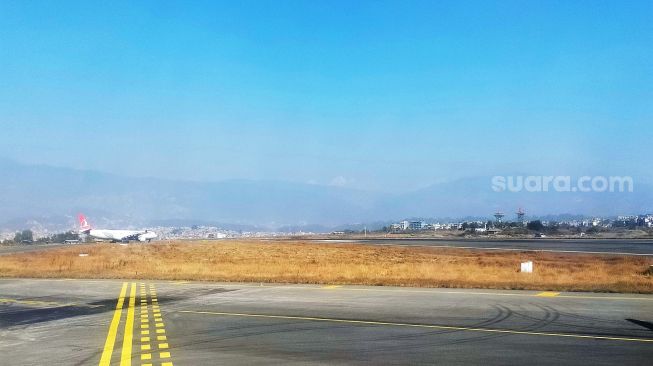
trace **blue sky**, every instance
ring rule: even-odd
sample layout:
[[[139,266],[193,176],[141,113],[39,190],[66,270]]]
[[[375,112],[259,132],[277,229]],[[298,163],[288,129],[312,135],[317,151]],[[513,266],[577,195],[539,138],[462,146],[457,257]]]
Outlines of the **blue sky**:
[[[0,1],[0,156],[26,162],[97,170],[129,175],[204,180],[243,178],[332,184],[383,191],[404,191],[462,177],[516,174],[629,175],[652,181],[650,144],[653,139],[653,1],[512,1],[371,2],[304,1],[82,2]]]

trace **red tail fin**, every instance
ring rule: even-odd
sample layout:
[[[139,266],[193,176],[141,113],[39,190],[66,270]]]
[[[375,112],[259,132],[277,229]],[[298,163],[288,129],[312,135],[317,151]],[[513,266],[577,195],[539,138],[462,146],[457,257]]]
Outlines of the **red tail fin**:
[[[83,214],[79,214],[78,217],[78,218],[80,225],[80,231],[87,231],[91,229],[91,227],[88,223],[87,219],[86,218]]]

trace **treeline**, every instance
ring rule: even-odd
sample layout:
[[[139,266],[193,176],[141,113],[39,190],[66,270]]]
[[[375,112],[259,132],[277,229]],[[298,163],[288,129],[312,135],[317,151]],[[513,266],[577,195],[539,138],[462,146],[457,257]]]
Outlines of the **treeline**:
[[[73,231],[68,231],[63,233],[59,233],[49,236],[39,238],[35,240],[33,232],[30,230],[24,230],[16,233],[13,240],[4,241],[7,243],[22,243],[26,244],[37,243],[62,243],[67,240],[80,240],[79,234]]]

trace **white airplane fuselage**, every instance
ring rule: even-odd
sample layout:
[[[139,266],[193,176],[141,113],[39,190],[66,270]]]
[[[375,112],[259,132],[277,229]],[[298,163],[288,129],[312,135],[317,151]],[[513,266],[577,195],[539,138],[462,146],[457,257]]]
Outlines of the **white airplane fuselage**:
[[[147,230],[122,230],[100,229],[92,229],[88,222],[83,214],[79,214],[78,218],[80,225],[80,233],[85,234],[97,239],[115,241],[120,241],[124,242],[132,240],[137,240],[143,242],[149,242],[158,236],[155,232]]]
[[[129,230],[119,230],[97,229],[92,229],[87,233],[91,236],[98,239],[117,241],[136,240],[144,242],[149,241],[157,237],[157,235],[155,232],[144,230],[139,231]]]

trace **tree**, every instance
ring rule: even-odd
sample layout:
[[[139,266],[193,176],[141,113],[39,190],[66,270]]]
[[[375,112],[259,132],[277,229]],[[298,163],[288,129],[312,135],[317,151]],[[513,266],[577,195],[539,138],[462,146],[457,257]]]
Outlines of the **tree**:
[[[68,231],[68,232],[56,234],[50,237],[50,241],[56,243],[62,243],[66,241],[67,240],[79,240],[80,238],[78,234],[72,231]]]
[[[33,232],[30,230],[23,230],[22,233],[22,240],[25,241],[33,242]]]
[[[527,223],[527,228],[528,230],[537,231],[542,231],[544,230],[544,226],[540,220],[534,220],[536,221],[531,221]]]
[[[14,242],[17,243],[26,242],[30,242],[30,244],[33,240],[33,232],[30,230],[24,230],[21,232],[17,232],[14,237]]]

